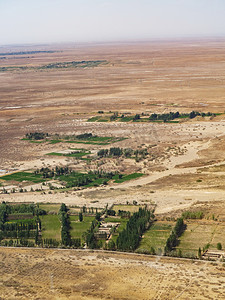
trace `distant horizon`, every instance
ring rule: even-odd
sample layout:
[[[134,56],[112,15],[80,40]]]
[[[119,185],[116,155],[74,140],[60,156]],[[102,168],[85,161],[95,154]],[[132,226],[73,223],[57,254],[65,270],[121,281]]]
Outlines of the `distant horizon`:
[[[157,37],[146,39],[135,39],[125,40],[127,39],[121,40],[110,40],[82,41],[67,41],[45,42],[40,42],[20,43],[0,44],[0,47],[10,47],[37,46],[64,45],[92,45],[105,44],[103,45],[112,44],[133,44],[138,43],[165,42],[181,42],[202,41],[219,40],[224,40],[225,42],[225,35],[220,35],[222,36],[192,36],[166,37],[168,38],[162,37]]]

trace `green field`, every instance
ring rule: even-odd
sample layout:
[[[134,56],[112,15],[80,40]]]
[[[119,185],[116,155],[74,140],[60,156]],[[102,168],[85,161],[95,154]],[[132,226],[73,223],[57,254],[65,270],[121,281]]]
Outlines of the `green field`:
[[[61,240],[61,224],[58,215],[43,215],[45,216],[41,216],[41,221],[42,227],[41,232],[42,230],[42,239],[46,239],[44,238],[51,239]]]
[[[71,227],[70,232],[71,238],[79,238],[83,241],[84,241],[82,235],[90,228],[92,221],[96,218],[93,216],[83,216],[83,220],[84,221],[80,222],[78,216],[72,215],[70,217],[70,225]]]
[[[40,183],[46,181],[46,179],[43,179],[41,175],[41,174],[34,175],[33,173],[25,172],[17,172],[12,174],[1,176],[0,179],[3,180],[11,181],[11,180],[20,182],[24,181],[28,181],[36,183]]]
[[[131,180],[142,177],[144,174],[140,173],[131,173],[133,174],[126,175],[122,175],[122,177],[120,180],[118,176],[119,175],[115,176],[115,183],[123,183],[123,182]]]
[[[90,154],[89,150],[88,152],[83,151],[85,152],[70,153],[60,153],[54,152],[48,153],[45,155],[58,156],[62,156],[71,157],[82,158],[82,157]],[[72,150],[71,152],[73,152]]]
[[[92,174],[80,173],[74,172],[68,175],[62,175],[58,177],[61,181],[65,181],[68,184],[73,183],[75,181],[79,180],[83,178],[90,178],[88,179],[93,180],[92,182],[85,184],[87,185],[82,185],[85,187],[89,187],[94,185],[98,185],[102,183],[103,181],[107,181],[110,179],[106,178],[98,178],[98,175]]]
[[[45,203],[41,203],[40,202],[39,207],[47,212],[47,215],[49,212],[53,212],[57,214],[58,214],[61,204],[57,204]]]
[[[175,224],[171,222],[157,221],[156,222],[152,224],[150,228],[144,234],[141,241],[139,246],[136,252],[141,253],[150,253],[151,248],[154,248],[155,252],[159,254],[164,251],[164,247],[174,225]]]

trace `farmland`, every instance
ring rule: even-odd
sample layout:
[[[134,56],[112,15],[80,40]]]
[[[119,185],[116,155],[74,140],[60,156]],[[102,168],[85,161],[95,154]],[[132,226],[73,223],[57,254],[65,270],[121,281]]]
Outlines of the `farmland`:
[[[0,202],[14,207],[1,226],[1,254],[2,261],[0,298],[67,298],[86,299],[101,298],[146,299],[150,296],[154,299],[207,299],[223,299],[223,283],[224,267],[222,261],[210,262],[199,254],[199,250],[224,251],[225,208],[224,204],[225,158],[224,72],[225,68],[224,52],[225,44],[223,39],[218,40],[155,42],[108,45],[53,46],[15,46],[9,59],[1,59],[0,108]],[[177,220],[185,215],[183,232],[174,238],[171,252],[164,251],[173,233]],[[35,205],[35,211],[19,211],[17,205]],[[140,208],[149,210],[154,216],[149,219],[138,214]],[[69,209],[60,212],[62,202]],[[128,244],[121,242],[121,236],[127,237]],[[182,257],[178,259],[166,257],[162,254]],[[21,249],[20,246],[29,246],[33,249]],[[196,259],[186,261],[182,256]],[[6,49],[0,49],[5,57]],[[130,240],[138,241],[133,245]],[[118,250],[127,251],[121,254]],[[218,250],[219,243],[222,249]]]
[[[42,238],[45,239],[54,239],[59,240],[61,239],[60,230],[61,226],[60,221],[57,215],[46,215],[41,218],[42,226]]]
[[[158,221],[160,222],[155,222],[152,226],[151,225],[149,230],[145,232],[143,237],[137,250],[135,251],[138,253],[154,254],[154,253],[158,254],[162,254],[164,251],[164,247],[165,249],[166,242],[171,232],[174,225],[174,223],[162,222]]]
[[[198,251],[199,247],[203,249],[217,250],[217,243],[221,243],[224,248],[225,246],[225,240],[223,236],[224,228],[225,224],[211,221],[212,222],[200,221],[196,222],[192,221],[187,223],[187,228],[181,238],[178,247],[182,252],[183,255],[188,256],[197,256]]]
[[[70,230],[71,238],[79,238],[83,241],[84,241],[83,234],[90,228],[91,224],[94,219],[94,217],[92,216],[84,216],[83,221],[81,222],[79,222],[79,220],[78,216],[70,216],[70,224],[71,228]]]

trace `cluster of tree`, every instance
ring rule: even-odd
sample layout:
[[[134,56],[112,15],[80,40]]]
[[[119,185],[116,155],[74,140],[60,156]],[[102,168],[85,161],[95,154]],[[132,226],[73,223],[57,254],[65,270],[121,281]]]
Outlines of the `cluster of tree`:
[[[153,215],[149,210],[141,208],[138,209],[140,210],[132,215],[127,223],[126,229],[123,230],[119,235],[116,242],[117,246],[117,249],[124,251],[133,251],[138,247],[139,243],[139,241],[144,231],[149,227],[150,221],[154,216]]]
[[[104,60],[96,60],[92,61],[75,61],[67,62],[51,63],[49,64],[36,67],[31,67],[29,68],[36,69],[47,69],[62,68],[79,67],[83,67],[81,68],[88,67],[94,67],[99,66],[97,65],[107,62]]]
[[[99,244],[97,238],[96,240],[95,234],[97,231],[100,225],[100,223],[96,218],[92,223],[90,228],[86,233],[86,243],[87,245],[90,249],[99,248]]]
[[[0,204],[0,226],[6,222],[7,218],[9,211],[8,213],[9,206],[5,204],[7,203],[3,202]]]
[[[85,186],[101,178],[106,179],[102,181],[102,184],[106,185],[108,180],[112,179],[115,174],[116,173],[111,172],[95,171],[96,172],[89,171],[88,174],[80,174],[82,173],[77,174],[74,172],[71,173],[71,177],[73,176],[75,177],[74,180],[70,180],[66,185],[67,188]]]
[[[154,113],[150,115],[149,120],[153,121],[158,120],[163,120],[165,122],[171,120],[173,120],[180,117],[180,113],[179,112],[173,113],[175,112],[169,112],[171,113],[159,114]]]
[[[167,240],[165,248],[165,253],[169,253],[171,251],[177,246],[178,242],[178,236],[179,238],[185,229],[185,226],[183,220],[183,218],[178,218],[174,228],[171,233],[168,239]]]
[[[118,216],[120,216],[122,218],[130,218],[130,214],[131,215],[130,211],[120,210],[118,210]]]
[[[112,156],[118,156],[116,157],[122,156],[123,152],[123,149],[118,147],[113,147],[108,150],[109,149],[102,149],[98,151],[97,155],[101,157]]]
[[[110,116],[110,121],[115,121],[118,117],[118,112],[115,112],[114,114]]]
[[[33,219],[29,220],[28,220],[21,222],[15,222],[5,223],[0,225],[0,229],[3,231],[28,231],[36,229],[37,225],[37,222]]]
[[[140,114],[136,114],[133,119],[133,121],[136,121],[140,119]]]
[[[72,170],[67,167],[60,167],[56,166],[56,167],[51,169],[47,167],[35,170],[34,172],[34,176],[35,175],[41,174],[43,178],[52,178],[56,176],[68,175],[72,173]]]
[[[204,117],[206,116],[210,116],[215,115],[209,112],[207,113],[202,113],[195,111],[193,111],[189,113],[185,113],[181,114],[177,111],[178,112],[171,112],[162,114],[158,114],[154,113],[150,115],[149,120],[153,121],[160,120],[165,122],[173,120],[179,118],[188,118],[192,119],[196,117],[196,116],[200,116]]]
[[[130,148],[125,148],[113,147],[109,149],[102,149],[98,151],[97,155],[100,157],[111,157],[115,156],[118,157],[123,156],[127,158],[132,157],[133,154],[136,158],[140,157],[145,158],[148,154],[148,150],[146,149],[140,149],[134,150]]]
[[[93,133],[83,133],[85,134],[76,135],[76,138],[79,139],[87,139],[96,137],[98,136],[91,134]]]
[[[59,241],[55,239],[49,238],[51,239],[41,239],[38,243],[39,246],[49,248],[56,248],[60,246],[60,241]]]
[[[94,208],[96,209],[92,208],[94,207],[88,208],[85,206],[82,207],[82,212],[85,213],[94,214],[94,209],[96,214],[97,214],[98,210],[98,208]]]
[[[116,215],[116,211],[111,209],[108,209],[106,212],[107,215],[114,216]]]
[[[17,238],[21,239],[23,238],[27,239],[31,239],[35,238],[35,231],[25,230],[21,230],[23,231],[2,231],[1,234],[1,239],[6,238],[12,238],[17,239]]]
[[[32,219],[31,220],[27,220],[22,222],[17,222],[5,223],[0,225],[1,232],[0,237],[1,239],[6,238],[15,238],[13,239],[22,238],[28,239],[31,238],[35,238],[36,234],[36,231],[34,230],[38,230],[38,223],[36,220]]]
[[[202,219],[204,215],[205,214],[201,211],[196,211],[194,212],[188,211],[182,213],[182,218],[185,219]]]
[[[24,214],[28,213],[32,213],[34,217],[34,215],[45,215],[46,213],[46,211],[40,208],[38,204],[37,205],[33,204],[24,204],[8,205],[7,203],[7,214],[20,214],[24,213]]]
[[[85,186],[93,182],[94,180],[92,176],[88,176],[87,174],[83,174],[81,175],[75,179],[66,183],[66,188],[77,187]]]
[[[18,240],[19,239],[14,240],[10,239],[8,242],[8,240],[4,240],[1,244],[2,245],[8,247],[6,246],[11,247],[35,247],[34,242],[31,241],[26,239],[22,239]]]
[[[0,229],[3,223],[4,224],[7,220],[10,214],[27,214],[32,213],[33,216],[37,216],[46,214],[46,211],[40,208],[39,209],[39,205],[29,204],[10,205],[3,201],[0,205]],[[26,222],[22,222],[21,224],[25,224],[25,223],[29,224],[30,227],[33,221],[34,220],[27,220]]]
[[[35,50],[33,51],[24,51],[14,52],[10,52],[0,53],[0,56],[7,55],[7,56],[10,55],[8,56],[20,55],[31,54],[46,53],[53,53],[57,51],[47,50],[49,51],[43,50]]]
[[[68,209],[66,205],[63,202],[62,204],[59,211],[59,216],[61,223],[61,239],[62,245],[67,246],[69,246],[71,244],[70,227],[70,222],[68,213]]]
[[[105,244],[105,250],[109,250],[114,251],[116,250],[116,244],[113,240],[109,240],[108,243]]]
[[[29,132],[31,133],[26,133],[26,138],[30,140],[40,140],[44,139],[50,135],[48,133],[40,132]]]

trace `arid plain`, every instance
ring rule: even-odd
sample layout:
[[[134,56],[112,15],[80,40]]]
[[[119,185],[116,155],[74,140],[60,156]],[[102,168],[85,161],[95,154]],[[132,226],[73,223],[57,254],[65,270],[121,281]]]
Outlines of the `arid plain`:
[[[58,165],[68,165],[78,170],[87,171],[99,168],[104,171],[111,170],[125,173],[140,172],[144,174],[141,178],[121,183],[83,189],[52,193],[36,192],[0,194],[0,201],[17,202],[65,203],[69,205],[81,205],[100,207],[117,203],[123,204],[136,202],[154,207],[157,218],[162,219],[180,216],[187,209],[204,211],[206,216],[214,215],[219,227],[225,216],[225,150],[225,40],[187,40],[178,41],[120,44],[70,45],[50,45],[15,47],[11,49],[0,48],[1,53],[21,51],[20,55],[3,55],[0,63],[0,174]],[[4,299],[48,299],[223,299],[225,294],[224,287],[225,266],[220,262],[213,263],[169,258],[148,257],[129,254],[120,254],[77,252],[62,250],[24,250],[1,248],[2,261],[0,295]],[[45,155],[52,152],[68,151],[68,143],[31,143],[23,139],[26,133],[35,131],[63,135],[90,133],[103,137],[126,138],[113,144],[114,147],[138,149],[147,149],[148,155],[143,160],[123,159],[98,159],[90,162],[80,161],[72,157],[50,156]],[[118,112],[119,114],[149,116],[154,113],[163,114],[178,111],[184,114],[193,111],[214,114],[206,117],[198,116],[192,119],[181,119],[178,123],[134,122],[90,122],[91,118],[102,114],[108,116]],[[39,68],[50,64],[67,63],[73,61],[103,61],[99,65],[82,67]],[[113,145],[82,144],[82,148],[94,153],[103,148],[109,148]],[[1,181],[2,186],[9,190],[16,183]],[[50,270],[45,281],[46,290],[43,285],[44,270]],[[36,187],[24,181],[21,186],[27,188]],[[39,53],[23,54],[22,52],[45,51]],[[18,285],[18,275],[21,280]],[[28,281],[31,286],[28,291]],[[212,241],[216,237],[212,234]],[[176,274],[176,283],[173,282]],[[74,277],[69,276],[70,271]]]

